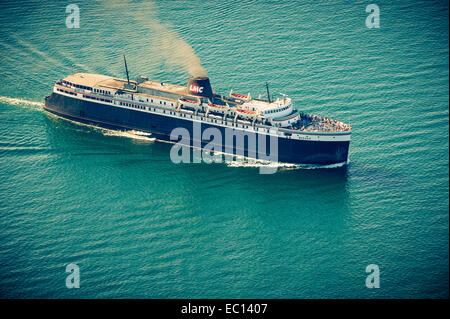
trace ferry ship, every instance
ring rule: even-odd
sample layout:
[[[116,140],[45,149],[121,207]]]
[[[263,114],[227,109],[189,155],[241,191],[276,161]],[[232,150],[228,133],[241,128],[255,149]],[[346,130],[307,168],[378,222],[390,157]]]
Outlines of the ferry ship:
[[[250,151],[250,138],[244,138],[243,144],[227,148],[225,138],[227,129],[245,136],[255,135],[257,143],[269,145],[270,138],[277,138],[277,162],[299,164],[328,165],[347,163],[351,132],[350,126],[337,120],[300,112],[294,108],[291,99],[285,95],[276,99],[271,98],[267,85],[267,97],[252,98],[250,94],[240,94],[232,91],[227,95],[221,95],[213,91],[208,77],[190,77],[186,86],[183,86],[150,80],[144,76],[138,77],[136,81],[130,81],[127,68],[127,79],[123,79],[99,74],[77,73],[69,75],[55,83],[51,94],[45,98],[44,109],[58,116],[78,122],[111,129],[140,131],[149,134],[159,140],[172,142],[171,133],[175,128],[185,128],[189,133],[190,139],[185,144],[191,147],[203,148],[211,142],[202,139],[203,133],[209,128],[217,128],[221,133],[220,152],[232,155],[242,155],[248,158],[261,159],[260,152]],[[194,132],[195,127],[200,128],[200,135]]]

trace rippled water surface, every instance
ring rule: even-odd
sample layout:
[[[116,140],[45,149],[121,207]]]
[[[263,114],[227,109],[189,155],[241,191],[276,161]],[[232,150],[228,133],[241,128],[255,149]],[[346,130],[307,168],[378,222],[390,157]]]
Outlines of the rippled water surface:
[[[375,298],[448,297],[449,193],[449,88],[448,1],[377,1],[381,11],[380,29],[368,29],[365,25],[365,1],[205,1],[126,2],[78,1],[81,17],[80,29],[65,28],[65,1],[0,1],[0,297],[61,298],[182,298],[260,297],[265,298]],[[50,92],[54,82],[75,70],[124,77],[122,54],[126,53],[131,74],[179,84],[186,83],[188,74],[183,66],[170,60],[155,29],[156,22],[190,45],[207,71],[215,91],[227,93],[230,89],[255,96],[265,93],[264,82],[268,81],[274,94],[288,94],[299,110],[336,118],[353,126],[349,166],[345,169],[281,169],[274,175],[260,175],[257,167],[219,164],[173,164],[169,157],[170,145],[143,138],[82,126],[50,116],[42,110],[42,101]],[[370,264],[380,265],[381,289],[365,288],[365,267]],[[81,289],[67,289],[65,268],[70,262],[80,266]]]

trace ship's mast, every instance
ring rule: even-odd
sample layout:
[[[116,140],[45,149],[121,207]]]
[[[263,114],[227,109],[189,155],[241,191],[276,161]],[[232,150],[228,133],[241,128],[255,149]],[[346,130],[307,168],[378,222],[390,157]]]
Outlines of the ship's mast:
[[[130,85],[129,76],[127,65],[126,59],[124,54],[124,62],[126,71],[127,81],[128,85]]]
[[[268,102],[271,103],[271,101],[270,96],[268,83],[266,81],[266,87],[268,99]]]

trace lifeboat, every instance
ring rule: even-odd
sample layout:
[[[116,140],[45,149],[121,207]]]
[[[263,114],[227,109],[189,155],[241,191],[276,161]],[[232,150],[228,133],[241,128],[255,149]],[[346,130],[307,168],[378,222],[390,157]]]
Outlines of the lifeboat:
[[[240,116],[248,118],[252,118],[256,116],[257,114],[256,112],[244,109],[236,109],[237,112]]]
[[[208,107],[214,110],[225,111],[223,110],[228,110],[229,108],[229,106],[224,105],[220,105],[211,103],[207,103]]]
[[[250,93],[247,95],[237,93],[233,93],[233,91],[230,92],[230,97],[232,97],[240,99],[245,101],[249,101],[251,98]]]
[[[238,112],[241,113],[249,115],[256,115],[256,112],[244,109],[237,109]]]
[[[191,107],[196,107],[200,104],[198,100],[192,100],[184,98],[179,98],[178,101],[181,105]]]

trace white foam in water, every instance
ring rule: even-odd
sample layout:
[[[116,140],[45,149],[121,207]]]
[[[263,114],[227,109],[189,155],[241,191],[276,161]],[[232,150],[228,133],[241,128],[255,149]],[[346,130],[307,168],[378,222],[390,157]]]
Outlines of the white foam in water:
[[[305,169],[329,169],[342,167],[348,164],[350,161],[333,164],[327,165],[305,164],[284,163],[278,162],[263,161],[259,160],[244,158],[245,159],[240,158],[240,160],[234,160],[226,164],[230,167],[253,167],[257,168],[262,167],[269,167],[282,169],[286,170]]]
[[[43,107],[44,103],[42,102],[31,101],[23,99],[18,98],[14,98],[2,96],[0,96],[0,102],[12,105],[25,105]]]
[[[144,132],[133,130],[128,131],[124,131],[108,130],[100,128],[101,131],[103,131],[103,134],[107,136],[114,136],[130,138],[138,140],[153,142],[157,139],[155,138],[150,137],[151,133]]]

